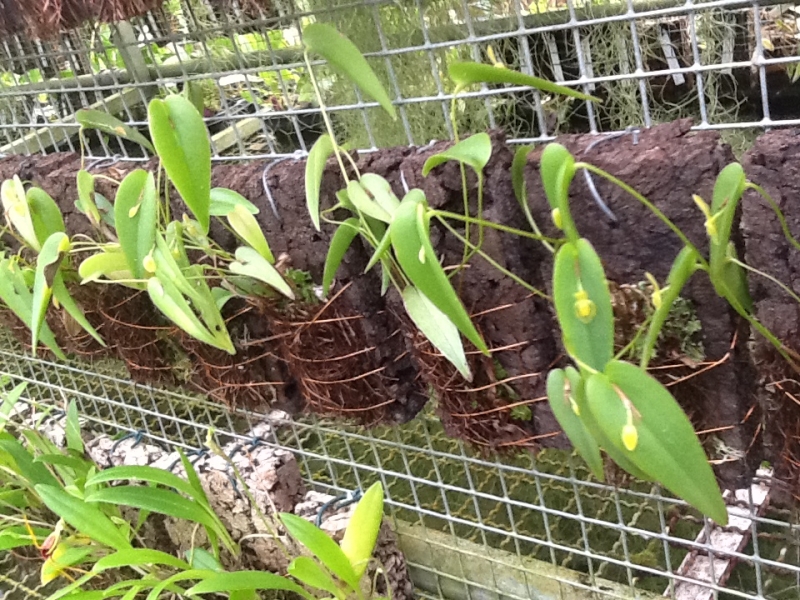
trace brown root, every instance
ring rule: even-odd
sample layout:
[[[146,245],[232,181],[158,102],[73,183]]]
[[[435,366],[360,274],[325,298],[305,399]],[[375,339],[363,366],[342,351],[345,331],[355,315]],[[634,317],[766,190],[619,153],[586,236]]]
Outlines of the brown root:
[[[398,401],[392,390],[392,379],[387,376],[374,347],[364,344],[363,316],[345,305],[341,291],[323,305],[295,302],[284,307],[273,306],[270,310],[273,330],[287,368],[310,412],[320,415],[344,417],[368,426],[394,421],[394,406]]]

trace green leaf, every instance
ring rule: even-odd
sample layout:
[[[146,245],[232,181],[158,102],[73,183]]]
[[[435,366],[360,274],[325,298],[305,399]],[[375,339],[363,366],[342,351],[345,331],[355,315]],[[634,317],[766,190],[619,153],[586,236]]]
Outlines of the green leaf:
[[[547,379],[547,393],[549,404],[556,419],[573,446],[587,464],[595,477],[600,480],[604,480],[603,462],[598,444],[581,419],[582,412],[580,399],[584,393],[583,386],[583,381],[579,373],[571,367],[569,370],[555,369],[550,372]]]
[[[148,295],[155,306],[176,325],[190,335],[200,341],[225,351],[231,354],[235,354],[235,349],[226,332],[221,332],[218,340],[199,319],[194,313],[186,300],[172,281],[167,278],[163,279],[159,276],[150,278],[147,283]]]
[[[5,438],[0,440],[0,451],[8,454],[16,465],[15,472],[25,481],[26,485],[33,486],[41,484],[51,486],[58,486],[59,483],[50,471],[43,464],[35,462],[34,458],[31,453],[24,448],[17,440],[6,434]]]
[[[147,549],[132,548],[125,550],[119,551],[98,560],[93,567],[93,571],[100,572],[111,569],[116,569],[126,567],[135,567],[155,565],[162,565],[184,570],[192,568],[188,563],[162,551]]]
[[[457,62],[449,65],[448,70],[451,79],[462,89],[474,84],[483,83],[506,84],[531,87],[546,93],[571,97],[588,101],[601,102],[599,98],[585,94],[571,88],[513,70],[482,63],[470,62]]]
[[[389,227],[392,245],[399,264],[414,286],[454,323],[459,330],[481,351],[488,354],[488,348],[472,322],[470,317],[457,295],[439,262],[430,241],[430,217],[427,210],[428,206],[424,194],[419,190],[411,190],[403,199]]]
[[[18,265],[16,259],[5,259],[0,252],[0,299],[26,326],[30,327],[33,311],[33,295],[25,279],[25,275]],[[45,321],[43,320],[39,334],[41,341],[59,358],[63,360],[67,358],[58,346],[53,333]]]
[[[101,251],[83,260],[78,269],[78,274],[82,279],[81,283],[83,284],[103,278],[111,280],[129,280],[133,278],[126,255],[124,254],[119,246],[105,245]],[[143,289],[143,285],[139,286]]]
[[[348,558],[336,542],[318,528],[304,519],[288,513],[281,513],[279,517],[291,536],[304,546],[322,562],[324,566],[340,579],[354,589],[359,589],[359,578],[356,574]]]
[[[342,592],[329,574],[315,561],[309,557],[299,556],[290,563],[287,570],[288,574],[305,584],[311,587],[328,592],[335,598]]]
[[[679,296],[683,288],[698,267],[698,253],[690,247],[684,247],[679,253],[674,261],[667,279],[667,287],[660,292],[660,302],[653,314],[642,347],[642,368],[646,368],[657,342],[663,326],[669,315],[672,306]]]
[[[93,486],[101,483],[124,480],[139,481],[158,484],[170,487],[191,497],[195,497],[195,491],[187,481],[168,471],[149,466],[132,465],[113,467],[100,471],[86,481],[86,486]]]
[[[359,501],[352,515],[340,545],[341,549],[350,561],[356,576],[360,579],[363,575],[372,556],[383,519],[383,489],[380,482],[375,482],[367,491]]]
[[[364,270],[364,273],[369,272],[375,265],[386,257],[391,247],[391,234],[389,230],[387,230],[381,239],[373,254]],[[384,268],[383,272],[387,274],[389,273],[388,268]]]
[[[185,453],[180,447],[175,450],[178,454],[188,481],[194,493],[189,494],[199,502],[205,506],[210,507],[209,500],[200,480],[194,465],[188,458]]]
[[[208,233],[210,221],[211,153],[209,138],[202,116],[188,99],[179,95],[172,95],[163,100],[156,98],[150,102],[148,110],[150,131],[153,142],[166,173],[201,226],[204,233]]]
[[[360,230],[360,221],[355,218],[348,218],[338,227],[331,240],[324,267],[323,278],[323,295],[327,297],[337,271],[342,262],[345,255],[354,240],[358,235]]]
[[[296,593],[310,600],[314,598],[300,586],[286,578],[272,573],[260,571],[239,571],[230,573],[215,574],[207,577],[185,592],[189,596],[205,594],[224,593],[246,590],[282,590]]]
[[[89,220],[95,226],[100,224],[101,220],[101,215],[95,201],[95,193],[94,189],[95,183],[95,177],[82,168],[77,175],[77,184],[78,198],[76,202],[76,206]]]
[[[438,351],[442,353],[457,369],[467,381],[472,381],[472,377],[458,329],[446,315],[441,311],[422,293],[413,286],[407,286],[402,293],[405,308],[409,316],[417,327]]]
[[[74,400],[70,400],[67,406],[66,414],[65,435],[68,449],[78,453],[83,453],[84,447],[80,429],[79,414],[76,402]]]
[[[5,180],[0,187],[0,199],[6,219],[25,242],[29,246],[38,252],[41,248],[34,226],[24,187],[19,177],[15,175],[12,179]]]
[[[730,240],[737,207],[745,190],[746,178],[742,166],[738,163],[731,163],[720,172],[715,183],[710,210],[712,215],[714,235],[710,235],[709,272],[712,282],[718,294],[731,302],[737,310],[752,313],[753,306],[744,269],[733,261],[737,259],[735,247]]]
[[[394,193],[388,181],[381,176],[373,173],[366,173],[361,176],[359,181],[362,186],[372,197],[377,204],[387,213],[392,217],[401,202]]]
[[[543,151],[540,161],[540,172],[545,193],[555,218],[556,211],[558,211],[557,227],[563,230],[570,242],[575,242],[579,237],[573,221],[569,207],[569,187],[576,171],[574,158],[564,146],[551,142]]]
[[[322,23],[312,23],[303,29],[303,40],[308,50],[321,56],[333,67],[361,89],[368,96],[380,104],[392,118],[396,119],[396,112],[384,88],[367,61],[355,45],[345,36],[332,27]]]
[[[423,176],[427,176],[433,168],[451,160],[463,163],[471,167],[476,173],[480,175],[491,157],[492,150],[491,139],[487,133],[479,133],[465,139],[442,152],[430,157],[425,161],[422,171]]]
[[[310,216],[316,230],[320,232],[320,193],[322,180],[327,160],[334,153],[335,143],[328,134],[324,134],[317,139],[310,152],[306,164],[305,177],[306,204]]]
[[[221,563],[215,558],[213,554],[202,548],[191,548],[185,552],[186,559],[191,564],[191,568],[200,569],[217,572],[225,572],[225,569]]]
[[[27,389],[27,383],[25,382],[16,385],[12,390],[2,394],[2,405],[0,405],[0,434],[4,431],[16,404]]]
[[[51,532],[49,529],[37,527],[31,527],[35,538],[32,538],[26,526],[19,526],[15,527],[7,527],[0,531],[0,551],[7,551],[16,548],[31,546],[35,546],[34,541],[43,541]]]
[[[226,216],[238,206],[242,206],[246,211],[253,215],[258,214],[259,210],[255,205],[240,194],[230,189],[217,187],[210,190],[210,201],[209,212],[210,216],[214,216],[221,217]]]
[[[40,188],[36,187],[32,187],[27,190],[26,197],[30,212],[33,225],[37,239],[42,246],[47,239],[52,233],[65,232],[65,226],[61,211],[57,204],[50,195]]]
[[[534,145],[524,145],[518,147],[515,152],[512,162],[511,172],[512,184],[517,201],[524,210],[528,205],[526,184],[524,176],[524,172],[527,165],[528,154],[534,149]]]
[[[118,550],[126,550],[131,548],[130,543],[108,516],[94,506],[69,494],[58,487],[50,485],[37,485],[35,489],[49,509],[79,532],[102,544]]]
[[[236,250],[235,256],[237,260],[229,265],[230,270],[234,273],[250,277],[263,282],[270,286],[285,296],[293,300],[296,298],[291,288],[281,275],[279,271],[260,254],[253,249],[248,247],[241,247]]]
[[[146,274],[143,261],[152,250],[155,242],[158,214],[157,192],[153,174],[143,170],[137,169],[128,174],[121,183],[116,194],[114,215],[119,243],[126,257],[130,271],[136,279],[143,279]]]
[[[566,243],[559,250],[555,259],[553,282],[553,294],[557,317],[562,333],[565,350],[580,364],[601,372],[614,355],[614,319],[610,293],[601,262],[590,243],[584,239],[580,239],[575,243]]]
[[[87,495],[86,502],[90,504],[97,503],[107,503],[136,508],[198,523],[212,531],[218,531],[219,523],[205,508],[173,491],[160,488],[136,486],[118,486],[107,488],[102,488]]]
[[[362,214],[386,223],[390,223],[392,218],[391,215],[372,199],[367,192],[358,181],[352,180],[347,184],[347,194],[349,199],[358,211]]]
[[[275,259],[273,254],[258,222],[253,215],[247,209],[244,205],[238,204],[231,212],[226,215],[228,221],[233,230],[253,249],[271,264],[275,264]]]
[[[85,129],[94,129],[110,135],[115,135],[132,141],[139,144],[154,155],[155,151],[149,140],[136,130],[106,112],[92,109],[80,109],[75,114],[76,121]]]
[[[58,273],[53,282],[52,295],[66,312],[88,333],[102,346],[106,346],[104,341],[97,331],[86,318],[84,312],[78,305],[70,294],[64,283],[62,273]]]
[[[683,411],[666,388],[646,372],[633,365],[615,360],[606,365],[605,373],[596,373],[589,378],[586,391],[587,403],[598,423],[614,446],[641,470],[721,525],[726,525],[728,520],[727,510],[714,474],[691,424]],[[633,448],[623,441],[623,428],[632,424],[638,438]]]
[[[38,343],[40,331],[45,320],[45,316],[53,291],[53,284],[63,261],[70,248],[70,240],[64,232],[58,232],[51,235],[44,243],[38,257],[33,288],[31,320],[28,324],[32,334],[32,350],[35,354]]]

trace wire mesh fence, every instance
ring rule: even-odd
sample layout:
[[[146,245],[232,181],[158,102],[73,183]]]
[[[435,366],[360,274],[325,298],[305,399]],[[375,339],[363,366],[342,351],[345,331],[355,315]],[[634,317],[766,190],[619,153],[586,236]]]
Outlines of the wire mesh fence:
[[[359,150],[453,138],[456,133],[501,126],[515,143],[545,140],[565,131],[613,132],[691,116],[697,128],[724,130],[730,142],[741,145],[766,127],[800,124],[800,54],[795,6],[772,2],[644,0],[577,2],[570,0],[303,0],[260,3],[231,1],[227,11],[205,0],[167,0],[162,8],[125,23],[87,26],[44,41],[13,34],[0,40],[0,155],[80,150],[75,112],[82,107],[104,108],[135,127],[145,127],[147,99],[192,85],[202,98],[216,160],[278,159],[306,152],[324,127],[309,75],[312,68],[339,137]],[[600,484],[570,455],[557,450],[489,458],[448,437],[433,414],[424,414],[406,426],[365,430],[319,420],[285,421],[273,438],[259,441],[294,450],[308,482],[326,492],[346,492],[381,478],[390,512],[413,554],[410,560],[421,596],[471,599],[553,597],[768,598],[778,600],[800,597],[800,515],[753,497],[777,482],[759,478],[738,499],[741,520],[726,530],[712,530],[697,512],[649,484],[611,478],[617,485]],[[24,355],[9,338],[0,339],[0,374],[11,382],[28,381],[27,402],[56,419],[67,400],[76,400],[89,430],[116,435],[124,433],[193,450],[201,449],[210,429],[221,445],[233,440],[250,441],[247,432],[267,415],[251,410],[230,410],[203,397],[134,384],[116,363],[58,364]],[[400,118],[395,123],[325,66],[304,58],[300,30],[311,19],[330,22],[357,42],[391,94]],[[455,93],[447,78],[447,64],[458,59],[494,61],[598,95],[604,103],[595,105],[553,98],[522,88],[489,88]],[[90,159],[148,159],[141,148],[91,132],[83,148]],[[710,582],[697,587],[691,568],[698,557],[712,557]]]
[[[67,401],[77,402],[86,430],[199,451],[211,431],[220,445],[233,441],[281,446],[295,452],[307,483],[320,491],[337,494],[366,486],[380,478],[386,491],[388,511],[401,535],[416,585],[424,598],[651,598],[664,594],[673,598],[795,598],[800,592],[800,517],[796,510],[773,506],[755,496],[772,484],[768,477],[738,495],[739,517],[725,530],[712,531],[700,514],[651,484],[618,480],[612,485],[594,481],[581,462],[562,450],[488,458],[446,435],[434,414],[424,414],[405,426],[366,429],[318,420],[282,420],[269,439],[250,439],[254,424],[275,417],[253,410],[229,409],[200,396],[148,387],[130,382],[123,368],[114,363],[55,363],[25,355],[5,338],[0,349],[0,375],[6,385],[27,381],[26,399],[44,419],[60,419]],[[710,582],[695,587],[697,574],[686,568],[696,556],[713,556],[717,570]],[[727,534],[728,546],[719,543]]]
[[[306,151],[322,129],[320,109],[309,78],[309,64],[313,69],[338,132],[355,147],[363,149],[452,138],[455,130],[481,130],[487,127],[504,127],[515,141],[543,140],[565,131],[610,132],[690,115],[698,127],[735,131],[734,142],[765,127],[800,123],[795,80],[799,72],[795,7],[772,2],[640,0],[590,2],[567,0],[361,0],[286,0],[271,3],[229,2],[227,11],[206,0],[170,1],[155,11],[127,22],[87,26],[51,39],[29,40],[23,34],[7,36],[0,46],[0,153],[42,153],[79,148],[74,111],[91,106],[108,110],[133,125],[144,125],[147,98],[192,84],[202,96],[217,158],[273,158]],[[330,22],[359,43],[400,109],[395,123],[323,65],[303,60],[301,26],[312,19]],[[446,64],[458,59],[492,60],[599,95],[605,102],[594,105],[548,97],[520,88],[486,88],[459,93],[456,112],[451,111],[454,89],[447,81]],[[87,155],[141,157],[141,150],[94,134],[87,140]]]

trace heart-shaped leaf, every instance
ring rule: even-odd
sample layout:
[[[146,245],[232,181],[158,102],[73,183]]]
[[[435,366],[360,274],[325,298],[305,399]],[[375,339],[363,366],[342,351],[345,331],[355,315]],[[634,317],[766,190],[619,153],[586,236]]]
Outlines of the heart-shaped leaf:
[[[429,216],[427,212],[427,202],[422,191],[416,189],[410,191],[403,199],[389,227],[392,245],[401,268],[415,287],[423,294],[481,351],[488,354],[488,348],[472,322],[470,317],[457,295],[439,262],[430,241],[429,225]]]
[[[306,200],[307,208],[313,224],[317,231],[320,231],[320,195],[321,185],[326,163],[329,157],[334,153],[335,143],[328,134],[324,134],[317,139],[310,152],[306,163],[305,174],[305,182]]]
[[[327,297],[337,271],[343,259],[345,254],[351,245],[354,239],[358,236],[360,228],[360,221],[355,218],[348,218],[338,227],[331,240],[324,267],[323,278],[323,295]]]
[[[457,62],[449,65],[448,69],[451,79],[462,89],[474,84],[483,83],[506,84],[531,87],[549,94],[561,95],[583,100],[600,102],[599,98],[585,94],[571,88],[554,83],[550,81],[529,75],[510,69],[487,64],[472,62]]]
[[[429,157],[425,162],[422,170],[423,176],[427,176],[432,169],[448,161],[457,161],[467,165],[480,175],[491,157],[492,150],[491,139],[487,133],[479,133],[465,139],[442,152]]]
[[[115,135],[132,141],[141,145],[152,154],[156,152],[149,140],[139,132],[106,112],[92,109],[80,109],[75,114],[76,121],[85,129],[94,129],[110,135]]]
[[[608,363],[604,373],[593,374],[587,382],[586,397],[590,410],[612,444],[640,469],[721,525],[727,525],[728,515],[716,479],[701,445],[688,418],[667,389],[649,374],[633,365],[617,360]]]
[[[232,272],[254,278],[267,284],[285,296],[293,300],[296,298],[291,288],[274,266],[262,257],[261,255],[251,248],[245,247],[241,247],[236,250],[235,254],[237,261],[231,263],[229,267]]]
[[[383,86],[365,58],[354,44],[345,36],[329,25],[321,23],[312,23],[303,29],[303,40],[308,50],[321,56],[336,70],[345,76],[368,96],[380,104],[387,113],[395,120],[396,112]]]
[[[114,210],[117,235],[120,246],[126,257],[130,271],[136,279],[143,279],[146,274],[144,266],[145,259],[151,252],[155,243],[158,214],[158,202],[155,181],[152,173],[138,169],[129,173],[120,184],[115,199]]]
[[[407,286],[402,293],[405,309],[409,316],[417,327],[438,351],[442,353],[457,369],[467,381],[471,381],[472,377],[458,329],[447,316],[434,305],[426,296],[413,286]]]
[[[559,250],[555,259],[553,279],[553,293],[556,312],[566,350],[580,365],[584,365],[601,372],[614,355],[614,319],[611,298],[601,261],[589,242],[583,238],[574,243],[566,243]]]
[[[557,421],[572,444],[587,464],[595,477],[602,481],[604,477],[603,463],[598,444],[581,419],[581,409],[584,383],[580,375],[575,369],[570,367],[567,371],[560,369],[554,369],[549,373],[547,381],[547,395],[550,406]]]
[[[211,153],[208,135],[202,116],[188,99],[180,95],[172,95],[163,100],[156,98],[151,101],[148,110],[151,137],[161,162],[169,178],[201,226],[204,233],[208,233],[210,221]]]

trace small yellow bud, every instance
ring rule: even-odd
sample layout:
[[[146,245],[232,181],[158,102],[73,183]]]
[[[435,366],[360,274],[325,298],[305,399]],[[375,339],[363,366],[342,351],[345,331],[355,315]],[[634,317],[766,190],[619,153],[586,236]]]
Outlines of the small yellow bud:
[[[141,205],[142,204],[136,204],[129,210],[128,217],[131,218],[131,219],[135,217],[138,212]]]
[[[419,262],[424,265],[426,261],[426,257],[424,247],[421,247],[419,250],[418,256]]]
[[[586,291],[582,289],[574,294],[576,315],[580,321],[586,324],[590,323],[594,318],[596,314],[596,306],[594,302],[590,300]]]
[[[143,258],[143,266],[146,272],[153,274],[156,272],[156,263],[151,252]]]
[[[551,217],[554,224],[559,230],[563,230],[563,224],[561,216],[560,209],[558,208],[554,208],[551,213]]]
[[[653,292],[651,298],[652,303],[655,308],[658,309],[662,306],[662,291],[657,281],[653,275],[646,271],[645,276],[652,286],[653,288]]]
[[[635,426],[629,422],[623,427],[621,436],[624,447],[629,451],[634,451],[638,444],[638,432]]]

